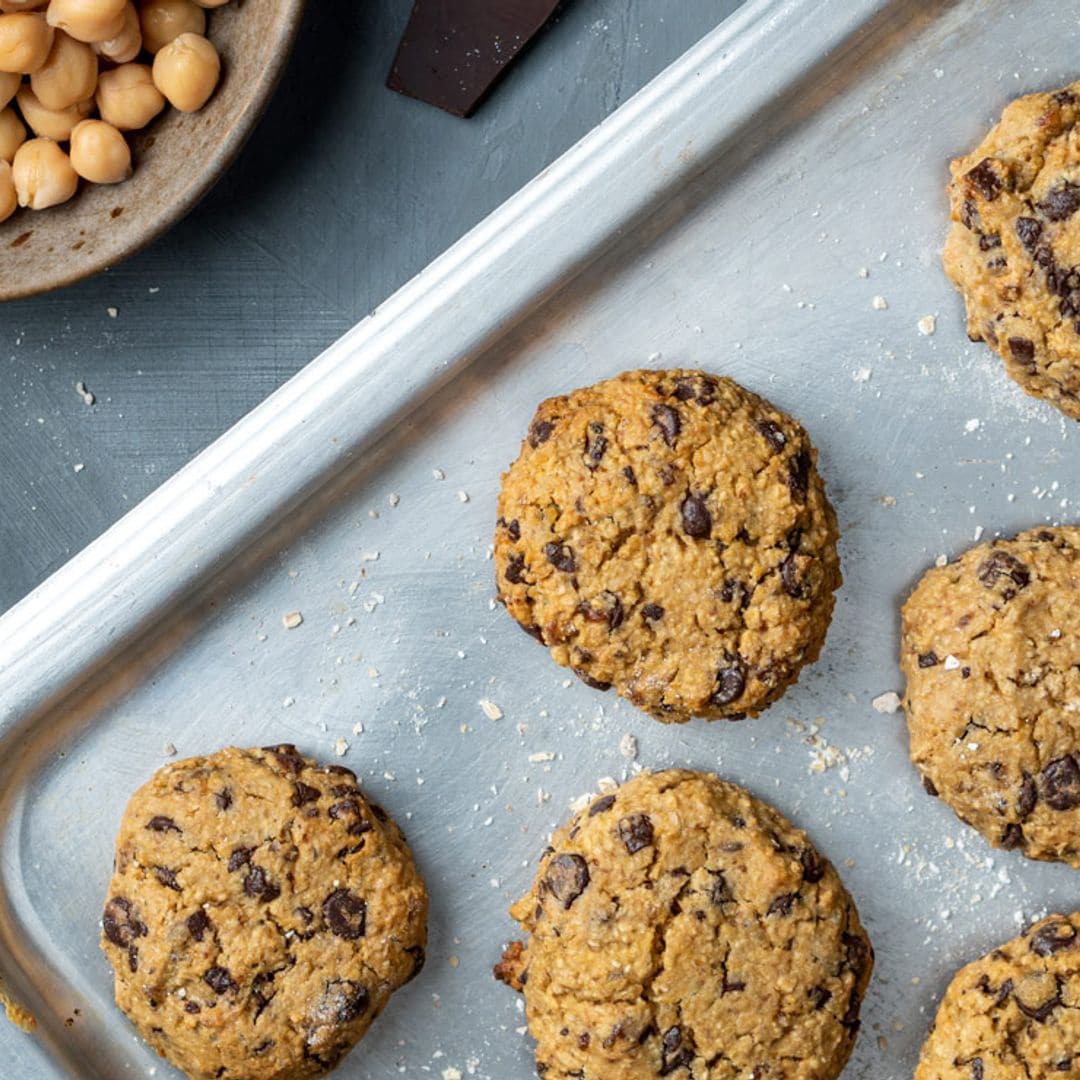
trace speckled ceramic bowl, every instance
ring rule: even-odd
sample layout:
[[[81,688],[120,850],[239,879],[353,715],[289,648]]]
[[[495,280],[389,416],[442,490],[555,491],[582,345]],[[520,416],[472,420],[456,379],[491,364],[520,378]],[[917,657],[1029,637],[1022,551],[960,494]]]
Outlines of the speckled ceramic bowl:
[[[189,212],[219,178],[238,153],[266,105],[280,77],[300,23],[305,0],[237,0],[210,13],[209,34],[222,56],[222,79],[211,101],[198,113],[185,114],[169,107],[143,131],[131,138],[135,174],[123,184],[100,186],[82,183],[78,194],[65,205],[38,212],[21,209],[0,225],[0,300],[19,298],[65,286],[114,265],[159,236]]]

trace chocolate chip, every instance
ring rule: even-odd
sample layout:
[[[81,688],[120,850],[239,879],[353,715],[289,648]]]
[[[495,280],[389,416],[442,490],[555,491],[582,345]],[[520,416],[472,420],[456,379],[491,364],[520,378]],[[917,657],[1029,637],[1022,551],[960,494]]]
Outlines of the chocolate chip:
[[[693,1039],[688,1029],[684,1031],[680,1026],[673,1026],[666,1031],[662,1038],[662,1060],[659,1075],[665,1077],[682,1068],[691,1069],[696,1049]]]
[[[1073,947],[1077,939],[1077,931],[1070,923],[1063,921],[1052,921],[1043,926],[1031,936],[1029,946],[1031,951],[1041,957],[1047,957]]]
[[[252,981],[252,997],[255,1002],[254,1020],[258,1019],[275,995],[273,992],[268,993],[264,992],[271,987],[275,976],[275,972],[263,972],[256,975]]]
[[[585,447],[586,465],[592,471],[598,468],[607,450],[609,443],[604,433],[603,425],[597,422],[589,424],[589,430],[586,436]]]
[[[629,484],[636,487],[637,483],[636,474],[631,466],[628,465],[623,467],[622,472],[623,475]]]
[[[123,897],[113,897],[106,904],[102,917],[103,932],[108,941],[120,947],[128,947],[138,938],[147,935],[148,931],[146,926],[140,919],[138,911],[130,901]]]
[[[1021,244],[1030,256],[1038,246],[1042,233],[1042,225],[1038,220],[1028,217],[1018,217],[1015,228]]]
[[[366,985],[351,980],[335,979],[326,981],[323,991],[313,1010],[312,1016],[317,1026],[326,1026],[334,1024],[348,1024],[366,1013],[370,1004],[370,993]]]
[[[651,622],[657,621],[664,616],[665,610],[661,605],[653,603],[648,603],[643,606],[642,611],[642,615],[645,620]]]
[[[798,897],[798,893],[781,894],[773,900],[768,909],[768,914],[778,914],[782,916],[786,916],[790,915],[792,907]]]
[[[310,925],[314,918],[314,916],[310,909],[304,906],[296,908],[296,913],[306,925]]]
[[[801,448],[788,462],[788,486],[793,498],[798,502],[805,502],[808,493],[811,464],[811,459],[807,450]]]
[[[993,588],[1002,579],[1008,580],[1016,588],[1008,587],[1003,591],[1003,599],[1009,600],[1019,591],[1027,587],[1030,583],[1031,576],[1029,570],[1019,559],[1007,552],[998,550],[993,552],[981,563],[977,570],[977,578],[984,587]]]
[[[200,908],[186,919],[186,924],[187,928],[192,937],[198,942],[202,942],[205,931],[211,927],[211,922],[204,910]]]
[[[832,993],[827,989],[816,984],[808,990],[807,994],[814,1006],[815,1011],[821,1011],[832,997]]]
[[[1057,1008],[1062,1004],[1060,994],[1060,983],[1057,983],[1057,991],[1053,997],[1037,1006],[1028,1005],[1020,996],[1018,992],[1014,991],[1013,999],[1017,1006],[1024,1015],[1038,1023],[1045,1023]]]
[[[506,580],[512,584],[520,584],[525,582],[524,574],[526,570],[525,559],[524,555],[520,554],[514,554],[509,557],[506,570],[504,575]]]
[[[716,379],[710,376],[691,377],[687,376],[677,376],[674,381],[674,388],[672,394],[678,401],[689,401],[693,400],[704,406],[711,404],[715,401],[718,384]]]
[[[979,236],[979,249],[984,252],[1001,247],[1002,243],[1000,236],[996,234]]]
[[[182,833],[181,829],[172,818],[165,816],[153,816],[147,823],[145,828],[149,830],[161,833],[171,831]]]
[[[930,651],[918,656],[918,668],[923,669],[935,666],[939,663],[939,659],[934,651]]]
[[[181,887],[176,879],[176,871],[168,867],[159,865],[155,865],[153,868],[155,875],[160,884],[176,892],[182,892]]]
[[[590,882],[590,876],[586,860],[577,854],[560,854],[550,860],[544,879],[547,890],[568,910],[574,902],[583,892]]]
[[[610,690],[612,683],[596,679],[579,667],[573,667],[571,670],[583,683],[593,689],[603,692]]]
[[[971,1080],[985,1080],[983,1062],[980,1057],[974,1057],[969,1063],[971,1071]]]
[[[993,201],[1000,193],[1003,187],[1002,181],[995,170],[997,163],[994,159],[987,157],[967,173],[965,177],[987,201]]]
[[[932,779],[928,776],[922,776],[922,784],[925,791],[930,795],[934,797],[938,797],[939,793]]]
[[[348,940],[355,940],[363,937],[366,932],[366,916],[367,906],[365,901],[346,888],[339,888],[330,894],[323,903],[322,908],[323,915],[330,929],[335,935]]]
[[[783,589],[786,594],[795,599],[801,599],[803,595],[803,586],[799,579],[795,553],[791,552],[780,565],[780,576]]]
[[[733,897],[729,885],[723,872],[710,870],[709,873],[713,880],[710,886],[708,895],[710,900],[714,905],[719,906],[732,901]]]
[[[650,818],[645,813],[633,813],[622,818],[619,822],[617,828],[619,838],[623,843],[628,853],[632,855],[643,848],[652,844],[654,839],[654,829]]]
[[[288,771],[298,775],[304,768],[306,763],[293,744],[279,744],[274,746],[263,747],[264,751],[271,753],[282,767]]]
[[[763,435],[774,451],[779,452],[784,448],[787,442],[787,437],[780,425],[771,420],[763,420],[757,422],[756,426],[759,433]]]
[[[548,562],[557,569],[566,573],[574,573],[576,569],[574,553],[570,545],[550,542],[545,545],[544,553]]]
[[[426,954],[425,949],[421,946],[416,945],[407,947],[403,950],[413,958],[413,967],[405,982],[408,982],[415,978],[421,972],[425,965],[426,959]]]
[[[741,663],[737,661],[729,666],[719,669],[716,679],[716,685],[709,699],[711,704],[721,707],[728,705],[741,697],[745,690],[745,672]]]
[[[588,815],[590,818],[610,810],[615,803],[616,799],[615,795],[607,795],[596,800],[589,808]]]
[[[328,811],[328,816],[333,820],[341,820],[350,817],[354,819],[348,826],[347,830],[349,834],[359,836],[372,830],[372,825],[363,818],[361,808],[358,800],[354,798],[348,798],[331,805]]]
[[[845,948],[845,963],[855,973],[860,976],[864,973],[871,951],[868,941],[864,937],[845,932],[841,936],[841,940]]]
[[[1004,829],[1001,836],[1000,843],[1003,848],[1007,850],[1013,850],[1023,846],[1025,839],[1022,826],[1015,823],[1009,823]]]
[[[1074,755],[1067,755],[1049,763],[1040,775],[1042,800],[1055,811],[1069,811],[1080,805],[1080,768]]]
[[[203,979],[217,994],[222,995],[229,991],[239,989],[228,969],[220,966],[213,966],[203,974]]]
[[[1037,802],[1037,787],[1031,775],[1025,771],[1019,791],[1017,802],[1017,808],[1021,821],[1026,820],[1034,810]]]
[[[229,809],[233,803],[233,798],[230,790],[226,788],[214,794],[214,800],[219,810],[224,811]]]
[[[1029,339],[1017,336],[1011,336],[1007,340],[1012,356],[1015,360],[1026,365],[1034,365],[1035,347],[1033,342]]]
[[[317,800],[321,796],[321,791],[316,788],[298,781],[293,781],[294,792],[291,800],[293,805],[299,807],[309,802]]]
[[[235,872],[249,862],[254,849],[252,848],[239,847],[233,850],[229,858],[227,865],[229,872]]]
[[[825,865],[819,854],[812,847],[806,847],[800,854],[800,861],[803,873],[803,880],[808,883],[813,884],[821,881],[825,874]]]
[[[663,439],[668,447],[673,447],[681,430],[681,417],[677,410],[669,405],[661,404],[655,404],[652,410],[652,417],[653,423],[660,431]]]
[[[504,519],[500,519],[500,523],[506,530],[510,538],[514,542],[520,541],[521,536],[520,524],[517,519],[513,519],[507,523]]]
[[[554,424],[546,420],[535,420],[530,428],[528,435],[528,441],[531,447],[536,448],[548,440],[554,428]]]
[[[197,1014],[201,1012],[201,1008],[195,1001],[186,1001],[184,1007],[184,1012],[191,1014]]]
[[[243,882],[243,891],[249,896],[260,899],[264,903],[272,901],[280,895],[281,889],[270,880],[265,870],[257,865],[252,865]]]
[[[1051,189],[1043,200],[1037,204],[1038,209],[1051,221],[1056,222],[1065,220],[1073,216],[1080,207],[1080,185],[1067,180],[1062,180]]]
[[[688,494],[684,499],[680,508],[683,531],[690,537],[699,539],[710,536],[712,525],[712,519],[704,497],[692,494]]]

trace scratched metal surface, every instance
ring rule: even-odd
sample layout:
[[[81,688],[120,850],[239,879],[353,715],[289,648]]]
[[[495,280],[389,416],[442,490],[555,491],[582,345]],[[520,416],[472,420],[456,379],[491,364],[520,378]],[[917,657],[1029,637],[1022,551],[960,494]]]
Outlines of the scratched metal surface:
[[[286,739],[329,759],[340,736],[366,788],[404,824],[433,898],[428,969],[394,1000],[340,1074],[360,1078],[462,1074],[517,1080],[534,1075],[518,1000],[489,975],[512,926],[504,910],[527,886],[541,846],[574,797],[630,770],[617,745],[625,732],[640,740],[639,765],[714,768],[780,806],[837,863],[876,944],[878,963],[849,1077],[893,1080],[909,1077],[937,999],[952,971],[1047,909],[1078,907],[1080,877],[989,848],[921,790],[907,761],[902,718],[875,713],[870,699],[896,685],[897,604],[938,553],[957,554],[975,537],[1073,517],[1078,456],[1073,424],[1013,387],[990,352],[965,341],[961,307],[940,270],[946,159],[972,144],[1011,96],[1073,79],[1079,29],[1052,0],[857,0],[844,6],[800,0],[752,0],[728,25],[501,212],[471,247],[450,254],[218,444],[240,457],[257,442],[251,470],[212,450],[148,504],[143,532],[172,510],[180,539],[156,538],[126,563],[137,536],[114,534],[0,621],[0,730],[1,972],[43,1021],[40,1043],[0,1030],[5,1073],[115,1077],[166,1072],[111,1007],[108,971],[95,943],[114,830],[129,792],[163,761],[166,740],[181,754]],[[781,702],[754,723],[662,727],[619,700],[571,681],[494,606],[488,546],[499,478],[540,398],[637,364],[699,365],[730,374],[800,417],[813,435],[840,519],[845,580],[823,658]],[[65,592],[97,573],[111,597],[86,596],[97,631],[117,646],[90,644],[81,602],[65,608]],[[272,530],[229,549],[236,517]],[[324,406],[294,424],[298,407],[329,380]],[[194,516],[220,523],[222,550]],[[281,615],[302,610],[303,626],[286,631]],[[478,700],[497,702],[503,718],[488,719]],[[936,315],[932,336],[916,324]]]

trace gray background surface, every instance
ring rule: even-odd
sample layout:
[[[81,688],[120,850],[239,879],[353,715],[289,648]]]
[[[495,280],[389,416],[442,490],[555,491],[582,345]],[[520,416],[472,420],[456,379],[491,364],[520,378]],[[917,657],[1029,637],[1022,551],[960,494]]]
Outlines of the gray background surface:
[[[312,0],[285,81],[243,155],[204,203],[165,238],[109,273],[52,295],[0,306],[0,361],[4,375],[0,404],[0,612],[14,603],[573,143],[735,8],[740,0],[569,0],[556,23],[541,36],[473,120],[463,121],[384,89],[384,80],[412,0]],[[81,380],[97,398],[88,408],[74,388]]]

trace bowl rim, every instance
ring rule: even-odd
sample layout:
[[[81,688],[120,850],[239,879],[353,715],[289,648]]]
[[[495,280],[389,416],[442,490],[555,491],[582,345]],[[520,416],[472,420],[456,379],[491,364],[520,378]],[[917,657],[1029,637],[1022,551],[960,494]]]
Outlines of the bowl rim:
[[[280,82],[296,41],[307,0],[286,0],[268,59],[255,85],[251,100],[258,103],[254,108],[248,107],[225,134],[212,165],[187,186],[175,202],[148,221],[146,228],[133,238],[111,250],[103,246],[98,256],[76,269],[66,268],[62,260],[57,260],[48,271],[29,283],[9,283],[0,281],[0,304],[41,295],[73,285],[110,269],[144,249],[167,232],[192,211],[219,181],[234,162],[253,132]]]

